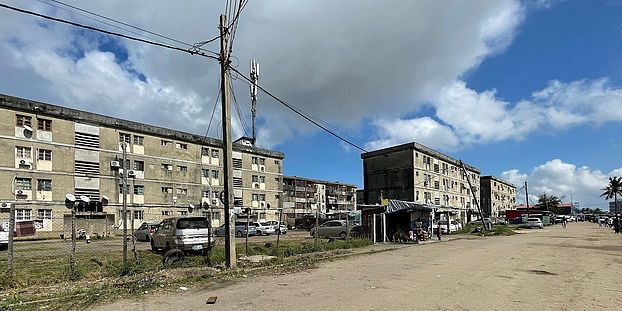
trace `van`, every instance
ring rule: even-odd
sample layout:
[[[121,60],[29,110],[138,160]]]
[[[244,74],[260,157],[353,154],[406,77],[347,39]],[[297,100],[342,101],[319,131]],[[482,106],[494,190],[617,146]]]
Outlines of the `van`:
[[[206,250],[214,245],[214,241],[213,236],[210,236],[210,225],[207,217],[175,217],[164,219],[159,225],[151,238],[151,250],[156,251],[162,249],[164,250],[177,249],[184,251],[201,251]]]

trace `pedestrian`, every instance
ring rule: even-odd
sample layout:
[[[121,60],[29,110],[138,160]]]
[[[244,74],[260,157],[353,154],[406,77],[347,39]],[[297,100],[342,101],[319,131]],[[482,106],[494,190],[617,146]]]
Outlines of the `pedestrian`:
[[[614,231],[616,234],[620,233],[620,220],[618,216],[616,215],[615,219],[613,221]]]
[[[601,227],[602,229],[602,222],[601,218],[598,218],[597,221],[600,229]]]
[[[437,226],[437,237],[438,241],[441,241],[441,235],[442,235],[441,231],[441,227],[440,220]]]
[[[565,216],[562,220],[562,227],[565,228],[567,227],[567,219]]]

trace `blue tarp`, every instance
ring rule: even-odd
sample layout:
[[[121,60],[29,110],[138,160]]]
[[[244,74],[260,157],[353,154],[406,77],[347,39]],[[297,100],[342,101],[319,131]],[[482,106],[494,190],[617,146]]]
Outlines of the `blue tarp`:
[[[440,207],[428,204],[421,204],[413,202],[404,201],[398,200],[389,200],[388,204],[386,208],[386,213],[393,213],[402,210],[420,210],[431,211]]]

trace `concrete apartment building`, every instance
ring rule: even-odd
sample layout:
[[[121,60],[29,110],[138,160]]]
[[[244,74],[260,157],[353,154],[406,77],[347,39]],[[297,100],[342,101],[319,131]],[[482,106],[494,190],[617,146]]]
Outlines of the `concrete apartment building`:
[[[214,227],[224,222],[224,208],[218,197],[223,188],[222,155],[222,141],[192,134],[9,96],[0,94],[0,145],[3,151],[0,155],[0,180],[5,186],[0,189],[0,201],[16,203],[16,221],[35,220],[39,233],[57,233],[67,229],[67,215],[71,212],[64,205],[65,194],[90,197],[91,203],[81,209],[77,216],[103,217],[110,221],[106,228],[92,229],[109,234],[122,223],[121,211],[122,195],[121,175],[128,174],[128,217],[134,217],[136,228],[144,221],[154,222],[172,216],[207,216],[207,212],[198,205],[208,203],[213,209]],[[242,139],[235,142],[233,148],[233,176],[235,207],[253,207],[253,217],[259,219],[276,219],[281,198],[283,153],[254,147],[248,140]],[[127,161],[125,170],[122,159],[122,146],[127,143]],[[106,207],[101,203],[104,198],[108,203]]]
[[[295,176],[283,176],[283,206],[284,210],[289,216],[293,215],[314,213],[319,208],[320,213],[328,213],[338,211],[348,210],[352,211],[356,210],[356,185],[340,183]]]
[[[481,188],[480,193],[480,199],[482,211],[486,217],[501,217],[505,216],[505,211],[513,209],[516,204],[516,196],[517,198],[516,186],[508,182],[502,180],[494,176],[482,176],[480,179]]]
[[[619,199],[615,202],[609,202],[608,204],[609,208],[609,212],[613,214],[622,214],[622,200],[619,200]]]
[[[468,164],[464,164],[467,172],[467,176],[462,173],[458,160],[415,142],[404,144],[361,154],[363,161],[364,187],[364,203],[369,204],[381,203],[381,199],[394,199],[455,209],[457,218],[464,222],[476,217],[477,212],[474,199],[468,184],[467,177],[474,188],[476,198],[480,197],[479,191],[480,170]]]

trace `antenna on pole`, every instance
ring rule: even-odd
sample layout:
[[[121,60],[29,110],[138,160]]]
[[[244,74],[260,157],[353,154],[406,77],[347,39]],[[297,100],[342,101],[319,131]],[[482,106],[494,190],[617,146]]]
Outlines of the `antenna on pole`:
[[[250,60],[250,74],[251,82],[250,87],[251,103],[252,133],[253,143],[256,144],[256,111],[257,89],[257,84],[259,76],[259,65],[256,60]]]

